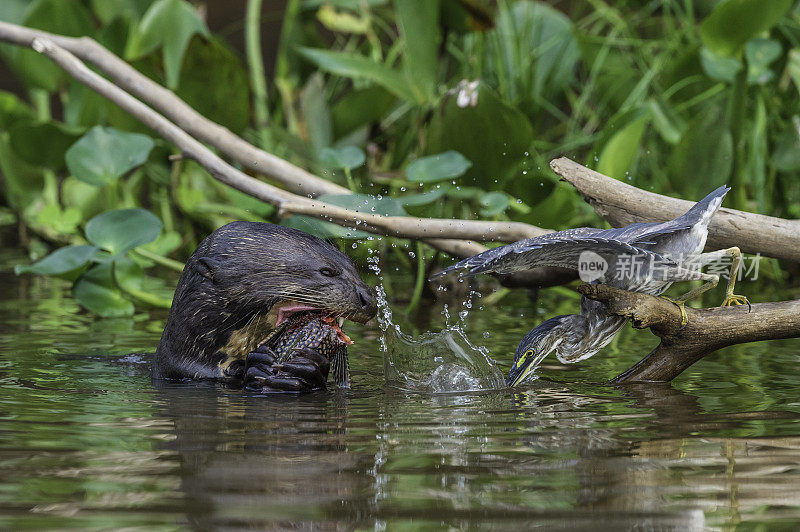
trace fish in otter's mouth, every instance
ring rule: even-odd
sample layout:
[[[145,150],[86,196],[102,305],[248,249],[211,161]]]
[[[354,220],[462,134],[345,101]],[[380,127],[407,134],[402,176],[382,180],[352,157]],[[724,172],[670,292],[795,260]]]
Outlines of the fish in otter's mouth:
[[[332,371],[339,387],[350,388],[350,376],[347,349],[353,342],[342,329],[344,317],[336,317],[328,311],[305,305],[287,305],[279,309],[275,330],[259,343],[258,347],[265,346],[272,350],[277,357],[277,364],[288,362],[296,351],[304,348],[311,349],[322,355],[330,362]]]

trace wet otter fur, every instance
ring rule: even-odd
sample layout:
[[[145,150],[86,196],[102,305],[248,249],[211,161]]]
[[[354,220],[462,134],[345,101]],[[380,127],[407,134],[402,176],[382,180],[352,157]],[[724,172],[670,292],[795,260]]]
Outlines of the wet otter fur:
[[[335,316],[365,323],[377,313],[376,302],[372,291],[360,278],[353,262],[332,245],[304,232],[273,224],[241,221],[224,225],[205,238],[187,261],[177,286],[165,328],[156,353],[153,373],[155,378],[243,380],[248,358],[275,327],[281,315],[312,307],[326,310]]]

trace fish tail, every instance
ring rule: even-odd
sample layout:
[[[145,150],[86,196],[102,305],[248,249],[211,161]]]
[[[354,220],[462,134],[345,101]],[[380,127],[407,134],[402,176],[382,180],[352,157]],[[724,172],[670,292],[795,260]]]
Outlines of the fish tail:
[[[349,361],[346,347],[340,346],[333,355],[331,364],[333,373],[339,387],[342,388],[350,388],[350,376]]]

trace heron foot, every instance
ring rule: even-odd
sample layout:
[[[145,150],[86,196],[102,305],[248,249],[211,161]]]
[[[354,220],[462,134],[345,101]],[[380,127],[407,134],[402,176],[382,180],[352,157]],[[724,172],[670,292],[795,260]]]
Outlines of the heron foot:
[[[728,293],[725,298],[721,305],[722,306],[740,306],[746,304],[748,307],[748,313],[751,309],[751,304],[746,296],[738,295],[732,293]]]
[[[681,330],[685,327],[688,322],[688,316],[685,309],[685,301],[673,299],[669,297],[665,296],[659,296],[664,299],[676,305],[679,309],[681,313]]]

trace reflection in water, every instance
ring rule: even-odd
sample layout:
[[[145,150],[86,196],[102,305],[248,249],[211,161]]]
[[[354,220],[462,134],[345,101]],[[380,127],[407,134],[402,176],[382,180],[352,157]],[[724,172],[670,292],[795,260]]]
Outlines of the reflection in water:
[[[297,396],[260,396],[217,385],[175,384],[154,386],[148,374],[148,356],[125,354],[152,350],[158,339],[164,314],[127,320],[96,320],[71,309],[62,284],[38,278],[23,290],[15,278],[0,273],[0,291],[15,296],[0,303],[0,529],[171,529],[182,525],[200,529],[241,528],[502,528],[613,528],[647,530],[685,530],[780,523],[800,524],[800,414],[800,376],[785,369],[797,367],[796,342],[774,342],[726,350],[702,363],[675,385],[613,388],[581,384],[578,371],[570,368],[570,386],[541,379],[528,388],[463,394],[419,394],[385,386],[376,328],[355,326],[352,334],[359,339],[350,352],[354,389]],[[476,313],[469,336],[492,330],[492,344],[513,346],[518,338],[518,311],[509,302],[505,313]],[[590,375],[612,374],[646,349],[637,335],[624,331],[614,351],[592,362]],[[563,368],[544,368],[544,377],[564,377]],[[63,303],[42,303],[51,297]]]

